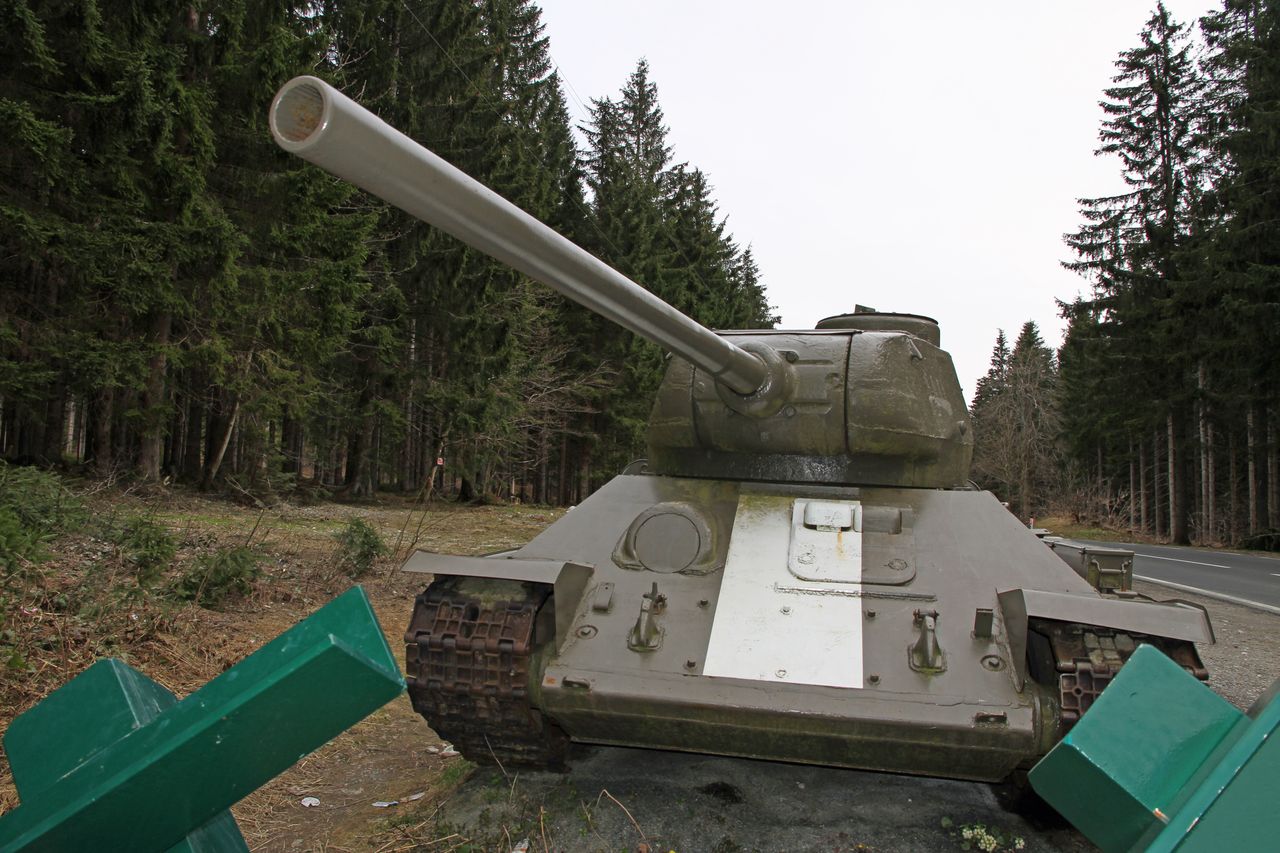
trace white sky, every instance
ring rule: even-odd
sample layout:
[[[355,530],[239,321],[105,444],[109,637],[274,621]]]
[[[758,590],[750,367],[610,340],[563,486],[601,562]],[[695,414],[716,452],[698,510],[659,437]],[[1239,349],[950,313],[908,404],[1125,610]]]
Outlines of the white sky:
[[[1120,189],[1118,162],[1093,156],[1102,111],[1097,105],[1119,52],[1132,46],[1156,3],[1110,0],[880,3],[831,2],[783,3],[754,0],[539,0],[553,58],[566,82],[572,116],[581,123],[591,98],[616,97],[640,56],[648,59],[677,162],[686,161],[706,172],[735,239],[753,246],[771,302],[779,308],[783,328],[809,328],[824,316],[852,310],[855,303],[938,318],[967,398],[987,366],[998,327],[1013,340],[1026,319],[1036,320],[1048,344],[1058,346],[1062,327],[1053,299],[1070,300],[1088,285],[1058,264],[1069,256],[1060,236],[1080,225],[1075,198],[1102,195]],[[1189,22],[1221,4],[1208,0],[1165,0],[1176,21]]]

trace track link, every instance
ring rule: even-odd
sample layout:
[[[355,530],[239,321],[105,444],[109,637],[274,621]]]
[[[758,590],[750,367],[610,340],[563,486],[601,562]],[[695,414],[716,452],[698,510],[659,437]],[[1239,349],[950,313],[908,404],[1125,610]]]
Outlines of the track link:
[[[464,757],[475,763],[563,770],[568,741],[562,730],[533,707],[530,700],[530,673],[537,644],[542,640],[539,629],[550,614],[550,588],[540,584],[467,577],[446,577],[435,580],[416,599],[412,620],[405,636],[407,685],[413,707],[441,737],[449,741]]]

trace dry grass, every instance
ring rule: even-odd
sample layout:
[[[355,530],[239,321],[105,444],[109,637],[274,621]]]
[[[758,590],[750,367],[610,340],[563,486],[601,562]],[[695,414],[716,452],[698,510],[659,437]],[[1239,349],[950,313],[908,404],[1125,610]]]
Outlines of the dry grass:
[[[19,714],[102,657],[118,656],[181,697],[187,695],[350,586],[352,581],[337,569],[335,533],[352,517],[362,518],[399,550],[362,579],[393,650],[399,646],[421,578],[395,571],[412,548],[475,554],[521,545],[561,513],[555,509],[515,506],[462,507],[438,502],[425,508],[394,498],[361,505],[280,506],[262,511],[179,491],[140,495],[100,492],[87,498],[94,522],[49,544],[50,559],[29,569],[22,593],[5,615],[22,667],[0,669],[0,732]],[[439,740],[400,698],[302,761],[234,809],[246,838],[257,849],[393,850],[410,836],[402,820],[407,813],[429,830],[429,816],[442,795],[459,780],[446,772],[449,761],[416,748]],[[141,516],[160,524],[179,540],[178,554],[159,590],[201,554],[248,543],[260,554],[262,572],[250,594],[215,611],[139,590],[117,548],[99,534],[105,520]],[[0,814],[18,803],[7,761],[0,757]],[[393,814],[370,806],[373,801],[403,799],[419,792],[424,795]],[[301,796],[319,796],[320,808],[302,809]]]

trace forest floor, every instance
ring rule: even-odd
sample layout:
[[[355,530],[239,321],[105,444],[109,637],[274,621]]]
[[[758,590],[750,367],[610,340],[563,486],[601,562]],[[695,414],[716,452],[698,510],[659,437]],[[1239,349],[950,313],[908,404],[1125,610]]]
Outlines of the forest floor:
[[[1036,527],[1048,531],[1050,535],[1059,536],[1064,538],[1102,542],[1137,543],[1156,545],[1169,545],[1168,539],[1157,537],[1141,531],[1125,528],[1075,522],[1065,515],[1049,515],[1036,518]],[[1257,554],[1277,556],[1275,551],[1198,543],[1190,547],[1227,551],[1245,554]]]
[[[311,851],[502,850],[592,850],[960,850],[959,827],[981,825],[1009,839],[1024,838],[1028,850],[1083,850],[1090,846],[1069,828],[1005,811],[1001,791],[984,785],[720,758],[604,748],[578,749],[568,775],[478,769],[463,759],[443,754],[442,744],[402,696],[306,758],[232,809],[252,850]],[[22,665],[0,669],[0,732],[17,715],[103,655],[118,656],[183,697],[349,587],[352,581],[339,567],[336,535],[355,517],[371,524],[396,551],[360,578],[396,656],[421,577],[395,570],[412,548],[476,555],[521,545],[561,515],[563,510],[529,506],[461,507],[440,502],[424,508],[402,500],[253,509],[180,491],[147,494],[103,492],[88,497],[92,523],[51,543],[36,586],[8,636]],[[146,518],[167,529],[179,544],[170,575],[215,549],[250,545],[263,568],[249,595],[212,610],[129,589],[119,549],[96,533],[111,519]],[[1280,617],[1206,600],[1220,643],[1203,651],[1217,690],[1242,708],[1267,687],[1280,665]],[[0,813],[18,803],[7,762],[0,758]],[[319,799],[319,806],[303,808],[306,796]]]
[[[414,547],[465,555],[521,546],[564,512],[546,507],[500,506],[465,507],[435,502],[424,509],[400,498],[360,504],[281,505],[261,510],[175,490],[143,494],[106,491],[87,496],[89,522],[81,533],[60,536],[46,547],[50,558],[40,566],[3,637],[8,666],[0,660],[0,734],[15,717],[101,657],[119,657],[181,697],[192,692],[351,586],[353,580],[337,565],[341,549],[335,537],[353,517],[372,525],[399,552],[378,561],[359,581],[364,586],[393,651],[401,657],[404,629],[423,578],[396,571]],[[242,801],[233,811],[252,849],[373,850],[401,837],[407,809],[376,809],[371,803],[398,800],[425,815],[473,769],[460,758],[442,757],[428,750],[440,741],[400,697]],[[247,544],[257,556],[262,569],[249,594],[214,610],[140,591],[118,549],[103,532],[133,518],[144,518],[168,530],[179,546],[166,580],[154,585],[160,590],[202,556]],[[19,803],[8,762],[0,756],[0,814]],[[302,797],[318,797],[321,807],[301,808]]]

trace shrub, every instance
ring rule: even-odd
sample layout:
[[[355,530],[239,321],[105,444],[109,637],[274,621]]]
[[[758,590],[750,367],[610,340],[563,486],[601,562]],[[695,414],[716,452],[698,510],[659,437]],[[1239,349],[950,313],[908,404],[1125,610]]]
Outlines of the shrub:
[[[390,551],[377,531],[362,519],[355,518],[350,520],[344,529],[336,534],[335,538],[339,544],[337,559],[339,568],[350,577],[357,578],[369,572],[377,560],[388,555]]]
[[[41,534],[53,533],[73,528],[83,523],[86,518],[83,504],[64,484],[57,475],[31,467],[15,466],[0,462],[0,510],[7,511],[17,518],[21,526],[29,531]]]
[[[43,545],[48,536],[23,525],[19,516],[6,507],[0,506],[0,577],[9,578],[18,576],[26,564],[41,562],[45,556]]]
[[[221,549],[211,554],[201,555],[175,584],[174,593],[178,598],[195,602],[205,607],[216,608],[232,597],[247,595],[252,589],[252,585],[260,573],[257,555],[248,547],[241,546]]]
[[[111,541],[119,547],[123,558],[133,568],[139,587],[149,587],[155,584],[172,561],[176,553],[177,547],[174,537],[162,526],[143,518],[132,518],[111,534]]]

